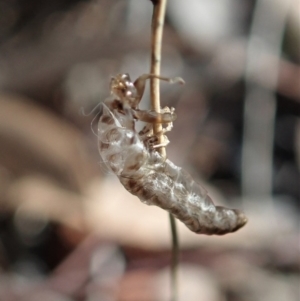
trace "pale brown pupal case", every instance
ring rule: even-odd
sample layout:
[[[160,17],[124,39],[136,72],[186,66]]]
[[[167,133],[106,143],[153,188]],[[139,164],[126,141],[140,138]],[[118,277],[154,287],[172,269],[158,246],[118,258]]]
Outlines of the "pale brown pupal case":
[[[169,160],[162,157],[155,149],[160,146],[157,137],[153,135],[151,123],[158,122],[167,125],[163,130],[163,134],[171,129],[176,116],[173,108],[165,108],[160,112],[138,110],[138,106],[143,94],[146,79],[154,77],[150,74],[141,75],[133,84],[128,74],[120,74],[111,80],[111,97],[104,102],[102,115],[100,118],[98,127],[99,151],[104,162],[118,177],[120,181],[129,192],[135,195],[143,202],[149,205],[156,205],[166,210],[180,220],[193,232],[210,235],[214,234],[221,235],[236,231],[247,223],[247,217],[238,210],[215,206],[205,189],[195,182],[189,174]],[[135,122],[140,120],[150,123],[138,134],[135,129]],[[171,79],[160,77],[158,78],[171,82],[184,82],[179,78]]]

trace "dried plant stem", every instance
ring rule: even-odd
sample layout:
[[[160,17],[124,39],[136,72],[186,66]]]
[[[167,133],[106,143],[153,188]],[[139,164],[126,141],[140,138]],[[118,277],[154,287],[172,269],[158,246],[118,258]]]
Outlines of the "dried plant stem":
[[[158,0],[153,2],[153,9],[151,37],[151,65],[150,74],[160,75],[161,63],[161,56],[162,40],[164,23],[165,15],[167,0]],[[158,112],[160,111],[160,81],[156,78],[152,78],[150,82],[151,103],[152,109]],[[154,125],[154,134],[160,133],[162,129],[162,125],[158,123]],[[159,150],[162,155],[166,156],[165,148],[160,148]],[[163,136],[159,137],[162,141]]]
[[[171,293],[172,291],[171,301],[177,301],[178,299],[178,276],[179,256],[179,247],[178,236],[177,232],[176,221],[173,215],[169,214],[170,226],[171,226],[172,242],[172,256],[171,277]]]
[[[152,0],[154,6],[153,11],[151,37],[151,67],[150,74],[160,75],[161,59],[161,52],[163,31],[165,15],[167,0]],[[169,215],[172,237],[172,254],[171,277],[171,288],[172,294],[171,301],[178,301],[178,268],[179,250],[178,237],[175,218],[170,214]],[[160,91],[159,80],[155,78],[152,78],[150,84],[151,101],[151,105],[154,111],[160,112]],[[154,134],[160,133],[162,129],[162,125],[158,123],[153,126]],[[166,158],[166,152],[164,147],[160,147],[159,152]],[[160,144],[164,138],[161,135],[160,140]]]

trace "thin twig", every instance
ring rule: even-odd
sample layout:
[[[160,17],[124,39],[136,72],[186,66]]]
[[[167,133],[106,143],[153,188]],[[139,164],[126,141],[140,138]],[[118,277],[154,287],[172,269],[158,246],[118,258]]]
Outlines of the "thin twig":
[[[153,4],[152,31],[151,29],[152,36],[151,39],[151,67],[150,74],[160,75],[161,59],[161,52],[163,31],[165,15],[167,0],[152,0]],[[171,288],[172,294],[171,301],[178,301],[178,266],[179,250],[178,237],[175,218],[170,214],[169,215],[172,237],[172,253],[171,276]],[[158,112],[160,111],[160,93],[159,80],[153,77],[150,82],[151,103],[152,109]],[[156,123],[158,124],[154,124],[153,130],[155,134],[161,133],[162,128],[162,124]],[[164,147],[160,147],[158,151],[166,158],[166,152]],[[163,141],[164,137],[160,135],[160,145]]]

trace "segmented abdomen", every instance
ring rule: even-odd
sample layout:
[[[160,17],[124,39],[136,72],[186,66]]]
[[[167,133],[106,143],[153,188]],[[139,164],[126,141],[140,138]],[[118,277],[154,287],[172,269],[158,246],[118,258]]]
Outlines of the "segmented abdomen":
[[[132,117],[128,115],[128,120],[117,118],[118,116],[105,107],[99,122],[99,150],[103,160],[118,177],[120,181],[127,190],[138,197],[141,201],[149,205],[156,205],[168,211],[181,221],[193,232],[207,234],[215,234],[220,235],[236,231],[246,223],[247,219],[243,213],[234,209],[229,209],[219,206],[215,206],[205,189],[195,182],[190,175],[181,168],[177,166],[167,159],[165,160],[157,151],[147,149],[134,129],[123,126]]]

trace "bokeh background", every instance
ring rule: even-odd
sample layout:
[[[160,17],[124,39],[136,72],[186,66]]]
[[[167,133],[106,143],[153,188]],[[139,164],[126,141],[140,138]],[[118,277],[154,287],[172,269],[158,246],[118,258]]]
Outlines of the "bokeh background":
[[[121,72],[128,72],[133,79],[149,70],[152,3],[148,0],[41,1],[33,0],[0,0],[0,301],[167,301],[170,295],[170,277],[169,273],[171,240],[167,214],[159,208],[148,207],[124,190],[116,178],[107,169],[97,152],[97,119],[101,110],[98,104],[109,96],[109,77]],[[300,110],[300,0],[169,0],[164,36],[162,74],[166,76],[182,76],[186,82],[185,86],[162,84],[162,105],[174,106],[179,116],[169,137],[168,156],[173,162],[189,171],[197,181],[207,189],[216,203],[244,210],[249,218],[248,224],[236,233],[221,237],[209,237],[191,233],[178,221],[181,250],[180,285],[180,301],[300,301],[299,216]],[[149,96],[147,91],[141,107],[149,107]]]

